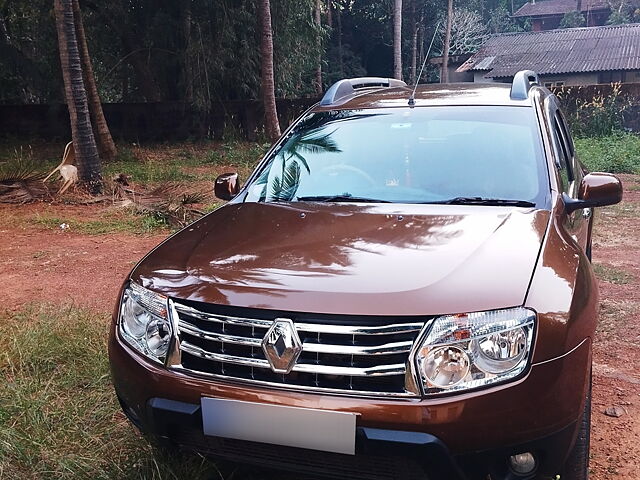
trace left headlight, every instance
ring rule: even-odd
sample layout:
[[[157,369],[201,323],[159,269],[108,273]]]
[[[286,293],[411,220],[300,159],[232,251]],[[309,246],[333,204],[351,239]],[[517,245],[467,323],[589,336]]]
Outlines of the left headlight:
[[[164,363],[172,338],[172,328],[167,311],[167,297],[155,293],[132,282],[124,291],[121,302],[118,326],[122,338],[131,346],[149,358],[158,362]]]
[[[428,394],[445,393],[473,389],[503,382],[516,377],[524,371],[528,364],[532,347],[536,316],[534,311],[521,307],[509,309],[463,314],[442,316],[435,319],[428,325],[423,338],[417,346],[413,357],[414,367],[421,380],[423,393]]]

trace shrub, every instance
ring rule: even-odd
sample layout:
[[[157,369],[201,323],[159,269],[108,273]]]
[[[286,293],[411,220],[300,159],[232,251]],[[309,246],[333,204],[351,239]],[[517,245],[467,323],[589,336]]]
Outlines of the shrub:
[[[572,95],[572,86],[555,93],[565,104],[568,119],[571,124],[573,133],[577,136],[581,137],[610,135],[623,129],[625,112],[630,108],[632,104],[628,96],[621,93],[621,87],[619,83],[614,83],[609,94],[598,92],[590,99],[584,99],[577,95]]]

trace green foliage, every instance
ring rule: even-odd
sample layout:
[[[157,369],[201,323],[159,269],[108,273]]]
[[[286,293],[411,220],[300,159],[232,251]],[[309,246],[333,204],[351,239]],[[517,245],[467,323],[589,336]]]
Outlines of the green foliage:
[[[600,171],[616,173],[640,173],[640,136],[631,133],[621,132],[616,132],[612,135],[597,137],[575,138],[576,149],[580,159],[587,167],[590,171]]]
[[[492,34],[512,32],[520,32],[524,30],[513,18],[510,14],[508,9],[501,6],[490,12],[488,23],[489,30]]]
[[[584,15],[576,10],[568,12],[564,15],[560,23],[560,28],[570,28],[581,27],[585,26],[586,22]]]
[[[626,24],[631,23],[631,18],[630,14],[626,11],[621,11],[615,10],[611,12],[606,24],[611,25]]]

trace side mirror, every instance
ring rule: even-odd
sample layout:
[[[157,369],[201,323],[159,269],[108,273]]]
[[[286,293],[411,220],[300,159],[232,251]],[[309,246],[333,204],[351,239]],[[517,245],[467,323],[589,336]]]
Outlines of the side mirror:
[[[578,194],[578,199],[572,199],[565,194],[563,197],[567,213],[570,213],[578,209],[605,206],[619,203],[622,199],[622,185],[619,179],[614,175],[606,173],[589,173],[583,179]]]
[[[224,173],[216,178],[214,185],[214,193],[216,197],[222,200],[230,200],[239,192],[240,188],[239,178],[237,173]]]

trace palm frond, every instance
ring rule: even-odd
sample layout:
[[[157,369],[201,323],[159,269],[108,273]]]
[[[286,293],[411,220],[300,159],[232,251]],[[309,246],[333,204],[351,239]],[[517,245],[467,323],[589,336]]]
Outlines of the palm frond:
[[[15,158],[9,161],[0,164],[0,203],[26,203],[38,200],[47,196],[48,191],[42,181],[45,175],[40,171],[30,155],[26,157],[20,152],[16,152]]]
[[[182,184],[173,182],[168,182],[159,185],[148,191],[128,189],[120,189],[124,194],[121,206],[129,208],[133,208],[136,213],[147,215],[160,219],[172,225],[179,226],[184,226],[201,216],[203,212],[194,206],[205,202],[207,196],[205,192],[194,190],[190,190]]]
[[[271,185],[271,196],[274,201],[291,201],[294,197],[299,186],[301,170],[298,162],[290,162],[284,171],[282,179],[279,177],[274,178]]]

